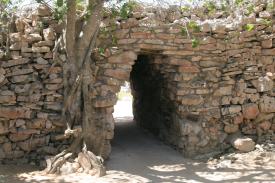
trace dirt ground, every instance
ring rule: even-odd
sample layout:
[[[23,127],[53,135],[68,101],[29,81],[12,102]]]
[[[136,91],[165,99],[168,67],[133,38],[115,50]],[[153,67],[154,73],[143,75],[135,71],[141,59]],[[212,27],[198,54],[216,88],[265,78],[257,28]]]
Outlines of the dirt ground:
[[[252,152],[243,154],[235,153],[223,156],[219,159],[214,159],[206,163],[189,160],[185,158],[179,153],[170,147],[164,144],[151,135],[137,128],[133,122],[131,117],[121,117],[117,114],[117,121],[115,131],[115,137],[112,145],[113,149],[110,158],[106,163],[108,171],[106,176],[100,178],[96,178],[82,174],[62,175],[58,176],[52,175],[44,175],[39,172],[37,167],[28,165],[22,165],[18,166],[12,165],[0,165],[0,183],[67,183],[71,182],[78,183],[124,183],[128,182],[135,183],[143,183],[150,182],[161,183],[176,182],[199,183],[217,182],[218,183],[246,183],[250,182],[257,183],[275,183],[275,145],[270,143],[271,149],[267,150],[258,145],[256,150]],[[123,103],[118,105],[124,106]]]

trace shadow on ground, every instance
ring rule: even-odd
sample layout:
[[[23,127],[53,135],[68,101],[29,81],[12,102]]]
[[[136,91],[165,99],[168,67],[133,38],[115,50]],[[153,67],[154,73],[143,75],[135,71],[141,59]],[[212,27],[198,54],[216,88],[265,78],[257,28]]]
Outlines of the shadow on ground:
[[[244,162],[239,168],[220,168],[216,169],[212,168],[205,163],[192,161],[184,158],[181,154],[155,138],[151,135],[137,128],[130,117],[128,118],[117,118],[117,121],[115,131],[115,137],[112,145],[113,149],[110,158],[106,163],[108,170],[107,175],[101,178],[95,178],[81,174],[74,174],[67,176],[46,176],[36,171],[38,167],[26,166],[6,166],[1,165],[0,170],[0,183],[17,183],[21,182],[28,183],[46,183],[50,182],[57,183],[79,182],[114,183],[120,183],[129,182],[133,183],[138,182],[154,182],[158,183],[163,182],[177,182],[200,183],[216,182],[221,183],[261,182],[270,183],[275,181],[275,167],[261,166],[251,166]]]

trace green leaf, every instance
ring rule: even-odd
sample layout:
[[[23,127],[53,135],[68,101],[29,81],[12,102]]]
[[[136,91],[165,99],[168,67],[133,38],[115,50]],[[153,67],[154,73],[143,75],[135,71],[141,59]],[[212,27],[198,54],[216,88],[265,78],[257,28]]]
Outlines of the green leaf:
[[[195,32],[200,32],[201,28],[195,21],[190,21],[187,26],[187,27],[191,29]]]
[[[245,0],[235,0],[235,4],[237,4],[239,6],[243,5],[244,1]]]
[[[200,43],[198,39],[197,38],[193,38],[192,41],[192,48],[194,48],[198,47]]]
[[[105,49],[101,47],[97,49],[99,50],[98,51],[101,56],[105,56],[104,53],[105,53]]]
[[[254,24],[246,24],[244,27],[244,28],[246,31],[250,31],[254,30],[255,26]]]

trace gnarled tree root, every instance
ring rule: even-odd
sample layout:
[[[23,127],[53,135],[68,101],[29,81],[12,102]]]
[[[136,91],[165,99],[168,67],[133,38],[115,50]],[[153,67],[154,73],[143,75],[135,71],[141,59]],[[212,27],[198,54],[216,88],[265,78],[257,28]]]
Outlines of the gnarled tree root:
[[[90,151],[88,151],[85,147],[81,150],[79,150],[79,145],[82,140],[81,139],[83,138],[79,137],[75,139],[71,146],[57,155],[53,157],[49,158],[46,159],[47,168],[44,171],[45,173],[50,174],[64,174],[77,173],[75,172],[82,173],[87,173],[94,176],[99,176],[97,177],[103,176],[106,174],[106,170],[103,164],[103,159]]]

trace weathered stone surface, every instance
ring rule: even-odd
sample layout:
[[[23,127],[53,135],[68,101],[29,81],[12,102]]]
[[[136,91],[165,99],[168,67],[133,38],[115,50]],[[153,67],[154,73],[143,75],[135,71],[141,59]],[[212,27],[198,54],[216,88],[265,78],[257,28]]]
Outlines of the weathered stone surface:
[[[0,104],[3,103],[8,104],[12,104],[16,103],[16,96],[12,95],[7,95],[5,96],[0,96]]]
[[[274,88],[275,71],[274,62],[274,25],[268,26],[272,19],[272,14],[266,10],[265,4],[254,7],[256,12],[237,20],[234,16],[229,16],[218,9],[214,14],[203,15],[197,11],[180,12],[177,8],[162,9],[161,13],[153,7],[147,9],[139,8],[131,13],[128,18],[115,21],[105,17],[101,25],[101,31],[96,43],[98,48],[104,48],[104,55],[93,52],[92,57],[96,64],[92,66],[95,81],[89,87],[91,101],[97,112],[93,116],[98,123],[99,129],[104,134],[105,140],[102,146],[102,156],[107,157],[110,152],[110,142],[114,134],[113,107],[117,101],[116,94],[123,83],[130,79],[135,100],[134,104],[142,103],[140,108],[134,107],[136,121],[140,116],[144,116],[144,127],[157,130],[158,135],[188,154],[204,154],[220,146],[227,134],[231,135],[238,133],[264,137],[268,133],[275,131],[274,118],[275,109]],[[56,20],[52,19],[50,9],[45,6],[39,6],[37,12],[26,18],[22,17],[15,21],[16,32],[9,34],[10,42],[10,58],[0,48],[0,151],[7,152],[4,158],[16,158],[24,156],[39,159],[42,155],[58,153],[55,148],[64,142],[69,142],[68,137],[63,135],[64,123],[60,121],[63,104],[63,85],[64,67],[63,63],[67,63],[66,56],[63,52],[58,54],[59,59],[53,59],[53,49],[57,36],[62,34],[62,25],[57,25]],[[149,63],[137,75],[137,80],[144,85],[139,90],[132,78],[128,78],[137,62],[142,63]],[[197,28],[188,27],[188,33],[183,29],[182,15],[186,22],[198,24]],[[66,164],[62,168],[62,172],[69,172],[73,169],[73,165],[80,167],[79,162]],[[250,31],[243,29],[246,24],[254,24],[254,29]],[[153,120],[161,123],[151,124]],[[143,103],[142,97],[146,98],[145,104]],[[169,131],[165,128],[169,124]],[[38,137],[44,140],[36,140]]]
[[[14,66],[19,65],[26,64],[31,60],[27,58],[21,58],[19,59],[11,60],[7,61],[3,61],[1,64],[2,67],[5,68]]]
[[[202,103],[203,102],[203,98],[199,95],[185,95],[187,96],[183,96],[181,102],[182,100],[182,104],[187,105],[198,105]]]
[[[262,55],[275,56],[275,48],[271,49],[263,49],[262,51]]]
[[[227,124],[229,125],[225,125],[224,130],[225,132],[231,134],[237,132],[239,129],[239,125],[235,124]]]
[[[110,69],[106,69],[108,70],[105,70],[104,74],[107,76],[113,77],[119,79],[124,80],[128,80],[129,74],[130,73],[126,71],[121,69],[115,69],[117,70]]]
[[[94,107],[107,107],[115,105],[117,101],[117,99],[116,95],[108,95],[110,96],[102,97],[98,97],[94,102]]]
[[[259,126],[262,130],[266,131],[270,129],[272,125],[270,121],[264,121],[260,123]]]
[[[259,77],[259,79],[255,80],[252,81],[253,86],[257,89],[258,92],[264,92],[269,91],[273,89],[273,84],[274,86],[273,80],[271,79],[267,76],[263,77]]]
[[[258,116],[259,112],[258,106],[257,104],[249,103],[251,104],[246,104],[242,106],[243,117],[246,119],[254,119]]]
[[[50,48],[46,46],[38,47],[34,47],[33,45],[32,50],[32,52],[37,53],[45,53],[50,52]]]
[[[266,113],[268,113],[275,112],[275,98],[273,97],[272,97],[265,96],[261,98],[259,106],[261,112]]]
[[[9,135],[9,139],[13,142],[14,142],[22,141],[27,139],[32,135],[28,134],[18,133],[14,133],[13,135],[13,133]]]
[[[127,51],[120,54],[116,55],[114,55],[108,58],[108,62],[111,63],[129,63],[134,62],[137,58],[137,56],[135,52],[131,51]]]
[[[234,147],[235,148],[240,151],[243,152],[249,152],[253,150],[254,150],[255,146],[255,142],[250,138],[246,137],[239,137],[241,138],[237,138],[233,140],[231,141],[233,142],[231,142]]]
[[[26,118],[30,119],[32,115],[32,114],[31,110],[27,108],[13,107],[0,107],[0,117],[2,118],[13,119],[22,118]]]
[[[37,15],[39,16],[43,16],[41,17],[46,16],[51,16],[52,12],[51,14],[51,9],[47,6],[42,4],[38,6],[37,11]]]
[[[230,86],[221,87],[214,92],[214,96],[218,96],[231,95],[232,93],[232,85],[228,85]]]
[[[55,39],[55,34],[53,28],[46,28],[48,29],[43,29],[43,35],[45,40],[47,41],[51,41]]]
[[[29,152],[32,150],[33,150],[39,146],[45,145],[46,141],[46,138],[44,137],[40,138],[35,138],[28,140],[20,142],[17,143],[18,146],[23,150]]]
[[[9,127],[7,122],[1,122],[0,120],[0,135],[3,135],[8,133],[9,131]]]

